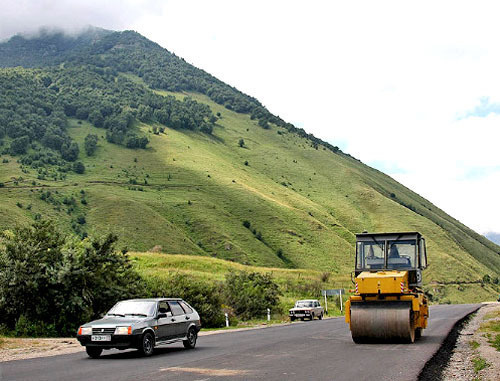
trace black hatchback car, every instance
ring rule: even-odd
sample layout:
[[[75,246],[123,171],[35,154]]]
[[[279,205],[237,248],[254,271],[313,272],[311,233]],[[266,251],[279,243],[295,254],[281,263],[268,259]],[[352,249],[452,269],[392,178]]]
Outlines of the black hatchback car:
[[[99,357],[104,349],[110,349],[114,348],[121,349],[136,348],[145,356],[151,356],[156,346],[182,341],[185,348],[191,349],[195,347],[198,333],[201,327],[199,314],[188,303],[178,298],[158,298],[154,299],[136,299],[120,301],[110,309],[103,318],[82,325],[78,331],[77,338],[82,345],[86,347],[87,354],[93,358]]]

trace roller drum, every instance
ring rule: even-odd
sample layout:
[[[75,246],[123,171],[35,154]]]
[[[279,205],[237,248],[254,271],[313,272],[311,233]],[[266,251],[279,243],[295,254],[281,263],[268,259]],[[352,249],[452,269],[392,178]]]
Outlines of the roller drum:
[[[411,307],[411,303],[405,302],[359,302],[357,303],[351,303],[351,332],[353,340],[357,343],[378,342],[401,342],[412,343],[415,339],[415,331]]]

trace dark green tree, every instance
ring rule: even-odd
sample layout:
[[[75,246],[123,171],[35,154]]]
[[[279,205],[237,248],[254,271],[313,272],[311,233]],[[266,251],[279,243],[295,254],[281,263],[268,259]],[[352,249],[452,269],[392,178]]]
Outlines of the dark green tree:
[[[10,145],[10,153],[13,155],[17,155],[26,153],[27,150],[29,145],[30,140],[28,136],[24,136],[17,138],[13,139]]]
[[[78,143],[72,142],[70,144],[66,143],[61,147],[61,155],[64,160],[70,161],[74,161],[78,158],[79,152],[79,148],[77,144]]]
[[[31,334],[42,334],[73,335],[81,322],[98,317],[119,300],[144,295],[143,283],[126,255],[114,249],[117,237],[112,234],[100,239],[88,238],[83,241],[75,241],[61,234],[51,222],[35,222],[32,226],[1,232],[0,259],[0,312],[3,324],[13,330],[18,326],[18,333]],[[19,331],[22,325],[23,331]]]
[[[83,163],[80,161],[78,161],[73,163],[73,171],[78,174],[83,174],[85,171],[85,167]]]
[[[98,136],[94,134],[88,134],[85,138],[84,145],[86,153],[88,156],[92,156],[95,152],[97,148],[98,138]]]
[[[244,319],[250,319],[256,317],[260,317],[266,314],[268,308],[276,312],[280,294],[279,287],[274,281],[271,274],[263,274],[255,272],[235,272],[227,275],[224,287],[226,298],[229,305],[234,308],[235,312]]]

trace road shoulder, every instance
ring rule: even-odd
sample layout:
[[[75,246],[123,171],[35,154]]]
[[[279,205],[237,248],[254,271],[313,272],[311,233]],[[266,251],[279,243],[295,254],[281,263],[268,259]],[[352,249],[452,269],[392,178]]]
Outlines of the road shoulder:
[[[442,380],[446,381],[463,380],[497,380],[500,373],[500,352],[493,347],[490,341],[494,340],[495,336],[500,334],[489,329],[492,325],[497,327],[500,323],[500,303],[489,303],[483,305],[473,317],[467,322],[459,333],[455,347],[447,366],[443,372]]]

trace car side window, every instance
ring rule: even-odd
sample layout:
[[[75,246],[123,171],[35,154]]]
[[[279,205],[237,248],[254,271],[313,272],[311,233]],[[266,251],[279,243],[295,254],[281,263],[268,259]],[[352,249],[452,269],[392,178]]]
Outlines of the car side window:
[[[183,301],[181,301],[179,302],[181,306],[184,310],[186,314],[190,314],[194,312],[192,308],[185,302]]]
[[[159,306],[158,313],[164,313],[168,315],[172,315],[172,312],[169,305],[166,301],[160,301]]]
[[[173,301],[168,303],[170,306],[173,315],[184,315],[185,313],[181,306],[180,305],[177,301]]]

